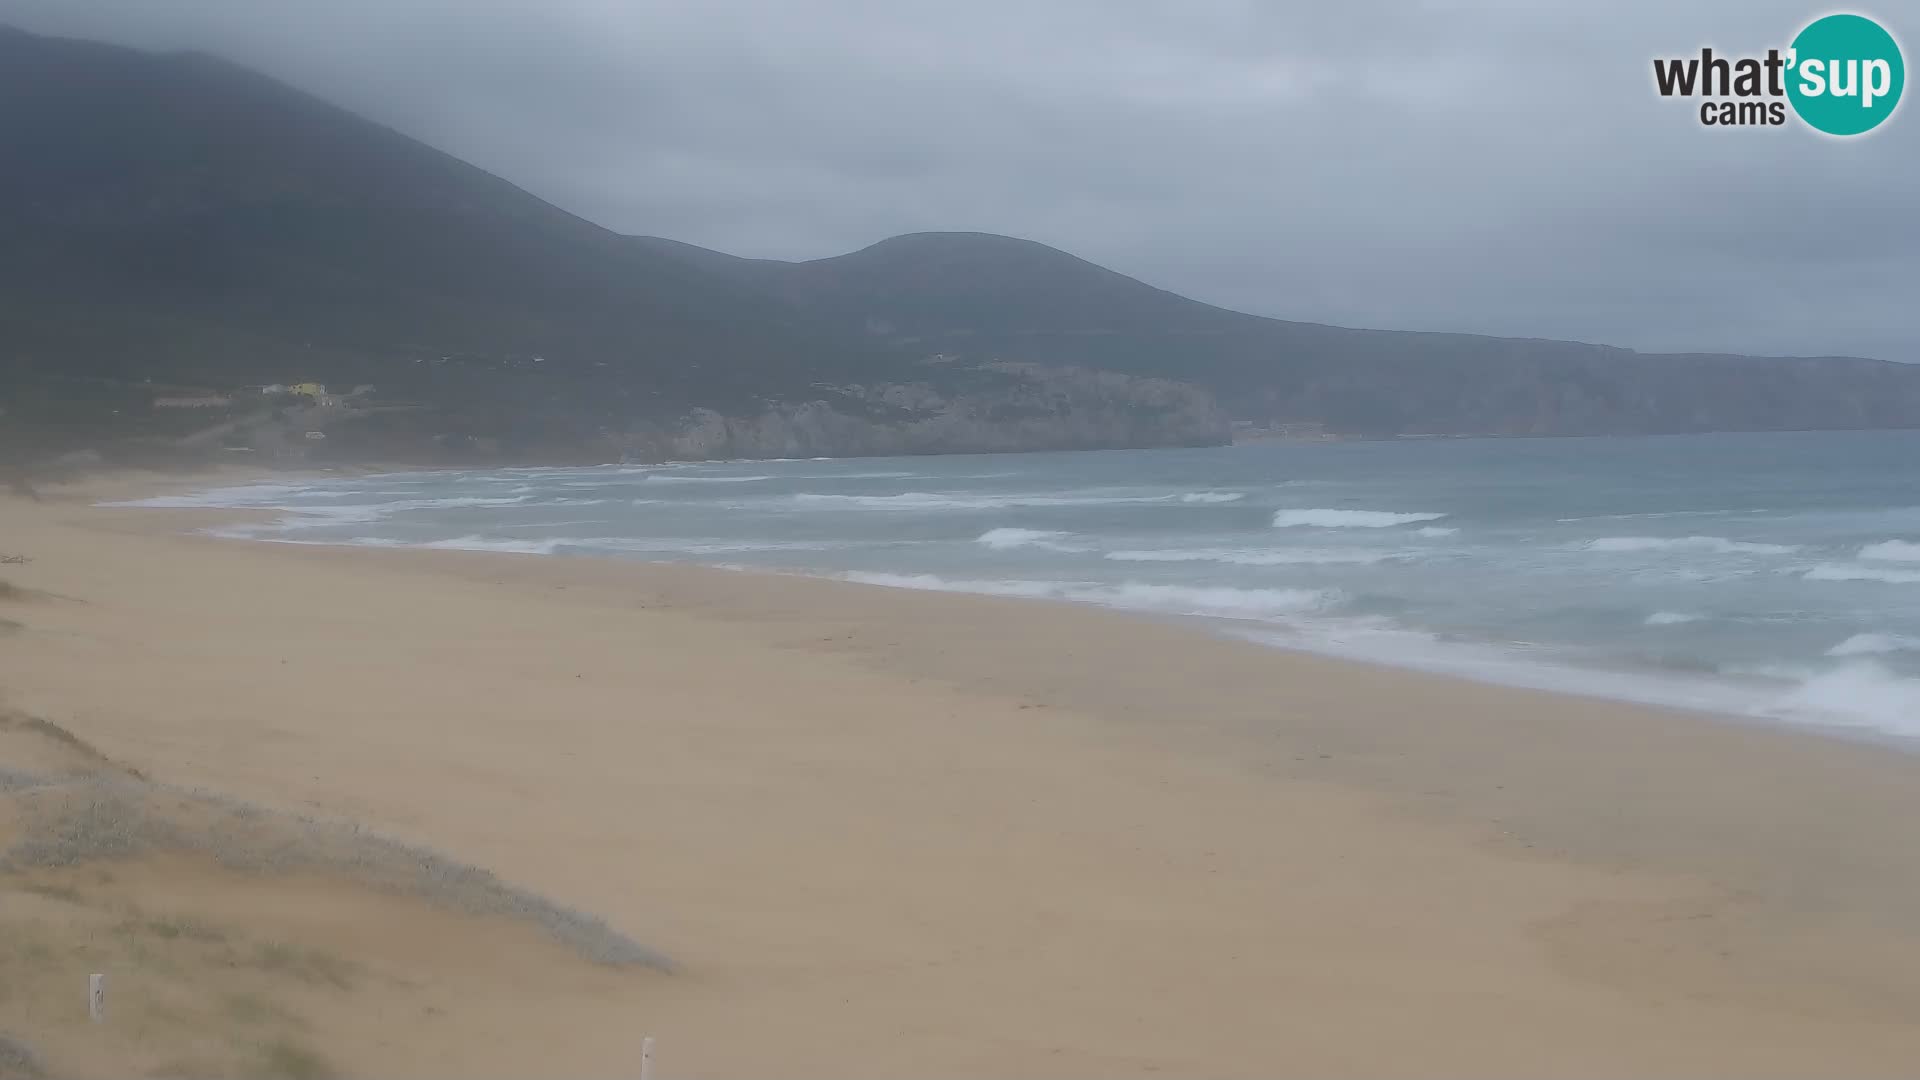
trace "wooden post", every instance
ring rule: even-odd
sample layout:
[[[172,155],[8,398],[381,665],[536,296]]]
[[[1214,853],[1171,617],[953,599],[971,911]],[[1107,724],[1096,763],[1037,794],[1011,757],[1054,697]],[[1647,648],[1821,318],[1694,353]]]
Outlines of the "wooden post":
[[[642,1038],[639,1074],[640,1080],[652,1080],[652,1069],[654,1045],[654,1040],[651,1036]]]
[[[90,1020],[97,1023],[104,1020],[105,1012],[105,974],[89,974],[88,985],[88,1008]]]

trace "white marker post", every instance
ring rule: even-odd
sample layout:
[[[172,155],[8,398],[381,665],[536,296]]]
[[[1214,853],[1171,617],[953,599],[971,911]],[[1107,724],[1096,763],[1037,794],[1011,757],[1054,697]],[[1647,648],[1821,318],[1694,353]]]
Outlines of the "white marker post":
[[[105,974],[89,974],[88,985],[88,1008],[90,1020],[97,1023],[103,1021],[105,1016]]]
[[[654,1040],[651,1036],[642,1038],[639,1075],[640,1080],[651,1080],[654,1046]]]

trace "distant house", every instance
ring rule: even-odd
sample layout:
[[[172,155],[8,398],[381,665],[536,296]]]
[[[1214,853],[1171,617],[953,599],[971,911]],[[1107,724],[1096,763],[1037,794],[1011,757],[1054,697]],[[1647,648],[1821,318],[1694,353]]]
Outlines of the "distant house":
[[[291,385],[288,389],[292,394],[304,396],[317,400],[327,395],[326,387],[322,384],[311,382],[299,382]]]

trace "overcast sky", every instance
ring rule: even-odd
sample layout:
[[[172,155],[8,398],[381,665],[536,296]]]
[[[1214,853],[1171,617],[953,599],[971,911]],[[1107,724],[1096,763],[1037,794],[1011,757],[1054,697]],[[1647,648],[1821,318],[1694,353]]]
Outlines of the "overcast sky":
[[[983,230],[1033,238],[1197,299],[1262,314],[1348,325],[1572,338],[1643,348],[1852,353],[1920,361],[1920,115],[1912,101],[1872,136],[1836,141],[1800,128],[1703,129],[1692,105],[1653,94],[1650,59],[1715,49],[1746,54],[1783,46],[1824,5],[1782,0],[1594,0],[1559,5],[1541,0],[1032,0],[923,3],[916,0],[521,0],[0,0],[0,21],[35,31],[223,54],[389,124],[618,231],[664,235],[741,255],[801,259],[837,254],[904,231]],[[1920,19],[1888,18],[1914,9],[1884,0],[1878,14],[1913,55]]]

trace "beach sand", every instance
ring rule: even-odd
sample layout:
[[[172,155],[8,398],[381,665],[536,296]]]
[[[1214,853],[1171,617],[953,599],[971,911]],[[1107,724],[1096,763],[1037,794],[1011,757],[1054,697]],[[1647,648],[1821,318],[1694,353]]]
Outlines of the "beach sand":
[[[636,1075],[641,1036],[658,1040],[658,1077],[1910,1075],[1920,1058],[1919,773],[1910,754],[1861,742],[1431,677],[1224,641],[1184,625],[1081,607],[619,561],[252,543],[185,534],[213,514],[91,506],[156,482],[120,477],[0,507],[0,553],[31,555],[0,578],[43,595],[0,599],[0,705],[52,721],[155,780],[367,829],[442,852],[593,915],[673,959],[674,973],[618,971],[550,954],[509,924],[473,929],[464,947],[421,948],[430,910],[343,901],[327,926],[332,948],[379,958],[434,988],[436,1018],[399,1017],[389,992],[335,991],[315,1025],[349,1040],[323,1049],[345,1071],[397,1075]],[[295,876],[249,885],[325,913],[331,884]],[[498,937],[498,957],[468,955]]]

